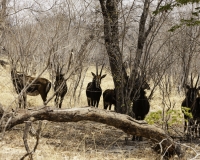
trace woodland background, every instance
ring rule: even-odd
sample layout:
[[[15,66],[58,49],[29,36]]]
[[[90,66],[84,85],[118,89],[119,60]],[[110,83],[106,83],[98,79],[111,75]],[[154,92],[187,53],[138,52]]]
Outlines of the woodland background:
[[[88,1],[84,0],[46,1],[13,1],[1,0],[1,19],[0,23],[1,39],[0,59],[9,63],[4,68],[0,65],[0,102],[4,110],[9,112],[13,109],[17,109],[17,96],[11,83],[10,70],[11,65],[17,65],[19,71],[36,77],[42,73],[41,77],[45,77],[53,83],[57,66],[63,67],[63,72],[67,81],[68,91],[63,103],[63,108],[73,108],[87,105],[85,90],[88,82],[92,80],[91,72],[95,72],[96,62],[100,66],[106,63],[103,72],[108,75],[102,80],[102,90],[116,88],[118,97],[120,102],[117,106],[117,112],[129,114],[131,109],[127,96],[119,91],[124,87],[126,76],[130,77],[128,84],[130,89],[137,70],[147,81],[152,89],[147,92],[151,106],[150,112],[145,120],[149,123],[163,129],[172,136],[183,137],[183,117],[181,111],[181,103],[185,95],[184,84],[190,84],[190,77],[191,73],[197,77],[199,73],[199,52],[200,34],[198,22],[199,18],[196,13],[199,3],[189,4],[180,7],[176,5],[182,1],[163,0],[155,1],[146,0],[120,1],[110,0]],[[124,138],[126,134],[120,130],[103,124],[93,122],[59,123],[45,121],[45,126],[42,131],[39,147],[34,155],[36,159],[81,159],[127,159],[135,159],[139,158],[147,159],[159,157],[151,148],[152,143],[147,139],[143,142],[129,142],[129,146],[125,144]],[[14,127],[10,132],[2,133],[1,152],[2,159],[20,159],[25,153],[22,137],[24,124]],[[198,155],[198,140],[192,143],[185,142],[181,143],[189,159]],[[34,109],[42,105],[41,97],[28,97],[28,108]],[[69,69],[67,68],[72,48],[73,50],[73,60]],[[161,9],[158,14],[155,10],[167,4],[171,4],[172,11],[169,6]],[[53,98],[47,106],[54,106]],[[102,97],[99,108],[103,109]],[[49,98],[53,93],[52,88],[48,95]],[[120,107],[126,105],[125,111]],[[146,154],[140,154],[145,149]]]

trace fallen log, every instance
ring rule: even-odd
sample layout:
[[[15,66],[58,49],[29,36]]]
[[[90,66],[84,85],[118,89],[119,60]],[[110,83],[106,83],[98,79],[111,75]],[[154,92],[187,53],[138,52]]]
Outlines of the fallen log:
[[[46,120],[56,122],[76,122],[85,120],[98,122],[113,126],[126,132],[124,133],[146,137],[158,145],[154,148],[161,154],[164,156],[171,156],[176,154],[180,157],[183,157],[183,153],[182,153],[180,145],[178,144],[161,129],[152,125],[147,124],[145,121],[138,121],[127,115],[121,114],[114,112],[96,108],[92,107],[86,107],[66,109],[61,109],[53,108],[46,106],[36,110],[20,110],[13,114],[9,114],[5,116],[8,121],[9,118],[9,122],[6,123],[6,128],[1,125],[5,123],[1,123],[0,131],[5,131],[10,129],[16,125],[21,124],[30,119],[33,121],[42,120]]]

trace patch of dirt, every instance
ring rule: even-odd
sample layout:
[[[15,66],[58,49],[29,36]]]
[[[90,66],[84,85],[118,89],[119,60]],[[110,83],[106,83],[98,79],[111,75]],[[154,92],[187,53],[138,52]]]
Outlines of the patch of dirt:
[[[150,153],[155,156],[152,150],[150,149],[152,145],[150,141],[146,140],[142,142],[135,142],[131,141],[131,136],[126,144],[125,140],[126,134],[120,130],[116,129],[116,128],[99,123],[86,121],[81,122],[73,123],[52,123],[46,125],[52,125],[52,127],[48,127],[43,130],[42,137],[48,138],[47,139],[46,143],[56,147],[54,148],[61,151],[84,152],[88,156],[91,154],[100,154],[106,157],[110,155],[123,155],[124,158],[131,158],[136,157],[145,158],[146,156],[145,152]]]
[[[116,129],[116,128],[99,123],[86,121],[82,121],[75,123],[65,123],[43,122],[43,129],[41,135],[40,142],[38,148],[34,154],[34,159],[95,159],[93,160],[102,159],[113,159],[111,160],[120,159],[140,159],[145,160],[157,157],[159,156],[151,149],[152,142],[146,139],[140,142],[138,141],[131,141],[132,137],[130,135],[127,142],[125,140],[126,134],[120,130]],[[0,159],[4,160],[11,159],[19,159],[26,153],[23,142],[23,131],[24,125],[19,125],[11,131],[6,133],[4,140],[0,142],[1,149],[0,154]],[[30,148],[33,148],[35,144],[35,138],[29,135],[29,142]],[[35,122],[34,126],[35,130],[37,128],[37,124]]]

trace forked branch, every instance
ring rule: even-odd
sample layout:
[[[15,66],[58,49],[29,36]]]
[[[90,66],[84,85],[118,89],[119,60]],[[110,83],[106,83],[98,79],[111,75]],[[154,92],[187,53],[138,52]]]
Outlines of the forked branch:
[[[33,159],[32,155],[36,150],[39,143],[40,134],[41,130],[42,123],[43,122],[39,121],[38,128],[36,132],[36,143],[32,151],[31,152],[28,144],[28,140],[27,140],[28,138],[28,134],[30,130],[32,123],[31,121],[26,121],[25,124],[25,126],[23,138],[25,148],[27,152],[21,159],[22,160],[26,157],[27,157],[28,155],[31,160]]]

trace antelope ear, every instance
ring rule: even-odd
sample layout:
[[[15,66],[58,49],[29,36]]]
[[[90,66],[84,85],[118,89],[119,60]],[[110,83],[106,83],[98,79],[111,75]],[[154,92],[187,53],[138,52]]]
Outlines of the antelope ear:
[[[93,76],[94,78],[96,76],[92,71],[91,73]]]
[[[101,78],[102,79],[106,77],[106,73],[105,75],[102,75]]]
[[[186,89],[190,89],[190,86],[189,85],[185,85]]]

